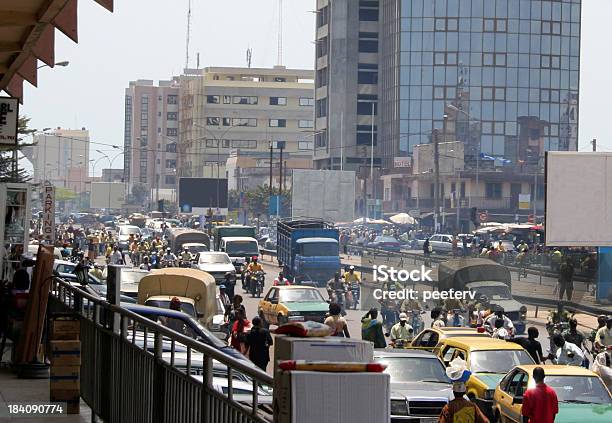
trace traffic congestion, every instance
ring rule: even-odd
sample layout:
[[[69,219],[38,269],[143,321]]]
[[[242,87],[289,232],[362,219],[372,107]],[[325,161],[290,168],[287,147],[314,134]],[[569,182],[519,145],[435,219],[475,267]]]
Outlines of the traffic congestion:
[[[539,229],[513,226],[461,235],[428,235],[413,225],[400,225],[387,221],[333,224],[319,219],[285,219],[265,225],[258,221],[249,226],[211,221],[202,229],[197,218],[187,216],[73,214],[60,217],[56,227],[54,271],[71,284],[105,298],[110,268],[118,267],[122,307],[208,345],[232,357],[273,374],[275,344],[284,328],[303,325],[304,330],[322,330],[329,337],[361,340],[373,344],[371,361],[383,364],[390,379],[390,421],[452,422],[463,408],[474,414],[476,421],[521,421],[521,407],[537,407],[525,392],[544,383],[557,394],[557,422],[609,421],[612,410],[612,367],[612,315],[597,316],[597,327],[587,327],[585,315],[560,308],[549,310],[547,320],[535,319],[528,307],[512,297],[513,272],[545,267],[559,272],[559,282],[571,300],[570,280],[562,283],[564,267],[576,265],[575,273],[587,272],[593,252],[542,248]],[[435,270],[435,282],[379,280],[368,266],[400,253],[412,254],[425,269]],[[214,385],[223,393],[229,384],[223,362],[215,362]],[[202,357],[191,357],[182,368],[194,377],[202,377]],[[248,377],[234,373],[233,392],[253,393]],[[411,287],[438,295],[400,297],[399,293]],[[176,343],[172,352],[175,366],[188,349]],[[261,396],[272,399],[273,387],[261,386]],[[376,299],[374,289],[397,295]],[[38,223],[34,217],[31,230],[35,239]],[[146,345],[147,334],[140,332],[140,345]],[[470,376],[457,379],[457,372]],[[447,295],[456,291],[464,296]],[[87,278],[78,275],[85,269]]]

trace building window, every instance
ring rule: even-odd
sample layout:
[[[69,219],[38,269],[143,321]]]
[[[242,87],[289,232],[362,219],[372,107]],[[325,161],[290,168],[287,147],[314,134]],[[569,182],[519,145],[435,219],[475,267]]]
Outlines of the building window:
[[[328,53],[328,37],[323,37],[323,38],[316,40],[316,57],[319,58],[327,55]]]
[[[379,8],[378,1],[374,1],[360,0],[359,5],[359,21],[378,21],[379,15]]]
[[[215,139],[206,139],[205,143],[205,147],[208,148],[217,148],[219,144],[219,141]]]
[[[378,65],[374,64],[368,64],[358,63],[358,84],[378,84]]]
[[[456,18],[436,18],[435,21],[435,29],[436,31],[440,31],[457,32],[458,30],[458,19]]]
[[[257,119],[253,118],[233,118],[232,121],[232,126],[256,127],[257,125]]]
[[[561,35],[561,22],[555,21],[542,21],[541,24],[541,33],[544,35]]]
[[[302,106],[314,106],[315,104],[314,100],[313,98],[301,97],[299,100],[299,105]]]
[[[506,95],[506,89],[503,87],[482,87],[482,100],[490,100],[505,101]]]
[[[175,185],[176,183],[176,179],[175,175],[165,175],[165,184],[168,185]]]
[[[218,117],[207,117],[207,125],[210,126],[219,126],[220,124],[220,118]]]
[[[172,121],[176,121],[178,118],[178,113],[176,112],[167,112],[167,120]]]
[[[540,101],[544,103],[559,103],[560,99],[560,92],[559,90],[551,89],[541,89],[541,96]]]
[[[313,150],[313,142],[311,141],[298,141],[298,150],[305,151],[309,151]]]
[[[541,55],[541,66],[542,68],[553,69],[560,69],[560,60],[561,60],[559,55]]]
[[[315,146],[318,148],[327,146],[327,132],[328,131],[324,130],[320,132],[315,134]]]
[[[501,199],[502,197],[502,184],[500,183],[486,183],[486,198],[493,199]]]
[[[374,145],[378,144],[377,143],[377,126],[372,127],[371,125],[357,125],[356,129],[357,137],[357,145],[372,145],[372,131],[374,134]]]
[[[177,160],[175,159],[167,159],[166,162],[166,168],[168,168],[172,169],[176,168],[177,162]]]
[[[329,8],[330,7],[326,6],[321,9],[317,11],[317,28],[319,28],[323,26],[328,24],[329,14]]]
[[[498,67],[502,67],[506,66],[506,53],[483,53],[483,66],[487,67],[491,67],[495,66]]]
[[[299,120],[298,125],[299,128],[314,128],[314,121],[312,120]]]
[[[223,96],[223,104],[231,104],[232,102],[232,97],[230,96]]]
[[[257,147],[257,141],[255,140],[231,140],[230,142],[231,148],[256,149]]]
[[[220,102],[220,96],[216,95],[207,95],[207,103],[210,104],[219,104]]]
[[[359,94],[357,101],[357,115],[372,115],[372,108],[374,105],[374,115],[377,115],[377,96],[375,95]]]
[[[456,87],[452,86],[433,86],[433,93],[434,99],[438,100],[442,100],[446,99],[451,100],[455,100],[457,92]]]
[[[315,85],[316,83],[316,88],[319,88],[327,85],[328,83],[328,71],[327,67],[324,67],[324,68],[317,70],[316,74]]]
[[[223,118],[222,119],[222,126],[232,126],[231,123],[231,118],[225,117]]]
[[[327,98],[323,98],[316,101],[315,116],[318,118],[327,116]]]
[[[455,52],[436,52],[434,55],[434,61],[435,65],[456,65],[457,63],[457,53]]]
[[[273,80],[275,82],[286,82],[286,78],[284,77],[274,77]]]
[[[286,120],[284,119],[270,119],[269,122],[269,126],[272,127],[286,127]]]
[[[166,136],[171,137],[176,137],[178,134],[178,129],[176,128],[167,128],[166,131]]]
[[[507,20],[499,18],[497,19],[491,19],[485,18],[483,22],[483,32],[503,32],[501,33],[507,32]]]
[[[166,152],[171,153],[176,153],[177,149],[176,148],[177,144],[175,143],[170,143],[166,145]]]
[[[359,52],[368,53],[378,53],[378,33],[372,32],[359,32]]]
[[[257,105],[258,103],[258,97],[256,96],[234,96],[233,99],[233,104],[250,105]]]
[[[178,104],[178,96],[176,95],[168,95],[167,98],[167,104]]]
[[[285,97],[270,97],[270,101],[269,104],[272,105],[278,105],[283,106],[287,105],[287,98]]]

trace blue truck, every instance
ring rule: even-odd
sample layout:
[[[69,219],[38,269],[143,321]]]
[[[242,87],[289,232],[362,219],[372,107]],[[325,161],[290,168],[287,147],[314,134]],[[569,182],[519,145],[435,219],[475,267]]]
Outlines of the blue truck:
[[[339,240],[339,231],[330,223],[320,219],[312,218],[294,218],[281,220],[277,224],[277,258],[279,265],[283,267],[283,272],[286,278],[295,283],[313,283],[323,286],[333,277],[335,272],[340,271]]]

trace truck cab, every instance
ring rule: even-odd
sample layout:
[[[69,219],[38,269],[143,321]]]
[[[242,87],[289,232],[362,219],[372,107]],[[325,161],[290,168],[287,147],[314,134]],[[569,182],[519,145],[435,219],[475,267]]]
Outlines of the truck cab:
[[[228,254],[235,268],[237,273],[241,273],[246,264],[247,258],[250,258],[254,256],[259,256],[259,246],[255,238],[247,237],[224,237],[220,239],[219,250]]]
[[[323,284],[333,277],[334,273],[340,269],[339,249],[339,245],[338,241],[332,238],[326,238],[319,237],[315,238],[303,238],[297,240],[297,249],[293,267],[293,272],[297,282],[310,281],[317,282]]]

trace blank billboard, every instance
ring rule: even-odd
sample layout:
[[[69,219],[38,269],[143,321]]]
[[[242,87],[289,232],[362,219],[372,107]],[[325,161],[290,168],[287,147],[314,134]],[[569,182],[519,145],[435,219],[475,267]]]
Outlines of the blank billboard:
[[[227,179],[208,178],[197,178],[179,178],[179,207],[182,212],[187,213],[201,214],[210,208],[214,210],[218,209],[223,210],[227,210],[228,198],[228,183]]]
[[[546,209],[545,218],[546,244],[552,246],[612,246],[612,153],[548,152],[546,158]]]
[[[355,172],[351,171],[325,170],[297,170],[293,170],[292,184],[292,217],[315,217],[334,222],[352,222],[354,218],[355,198]]]
[[[125,206],[125,184],[120,182],[93,182],[91,185],[90,200],[90,207],[96,209],[119,209]]]

